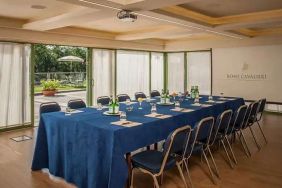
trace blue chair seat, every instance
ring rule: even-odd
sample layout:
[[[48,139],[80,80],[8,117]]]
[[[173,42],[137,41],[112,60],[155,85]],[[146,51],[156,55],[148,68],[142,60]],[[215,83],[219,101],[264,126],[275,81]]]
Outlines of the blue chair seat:
[[[144,151],[136,154],[132,156],[132,161],[133,167],[137,168],[140,167],[149,171],[154,174],[159,172],[161,167],[163,157],[163,153],[159,151],[153,150],[147,150],[149,151]],[[171,156],[169,156],[165,167],[165,170],[167,170],[174,167],[176,163],[175,159]]]

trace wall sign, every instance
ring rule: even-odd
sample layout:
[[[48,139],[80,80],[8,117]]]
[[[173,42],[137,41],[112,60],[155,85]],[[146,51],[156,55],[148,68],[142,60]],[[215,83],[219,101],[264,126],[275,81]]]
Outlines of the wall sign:
[[[238,74],[234,74],[230,73],[232,74],[226,74],[226,78],[228,79],[243,80],[251,80],[255,81],[266,80],[267,78],[267,74],[252,74],[244,73]]]

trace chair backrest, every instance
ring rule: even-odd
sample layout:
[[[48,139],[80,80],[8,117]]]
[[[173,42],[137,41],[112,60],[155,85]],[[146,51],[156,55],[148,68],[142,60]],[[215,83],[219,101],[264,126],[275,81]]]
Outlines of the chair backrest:
[[[250,115],[253,105],[253,103],[251,103],[250,105],[249,103],[246,113],[242,127],[242,129],[244,129],[248,126],[248,122]]]
[[[188,147],[188,143],[190,139],[190,137],[192,130],[191,126],[185,126],[177,129],[170,133],[165,142],[163,153],[163,159],[159,174],[162,174],[163,171],[168,158],[171,154],[179,151],[183,151],[183,156],[186,151]]]
[[[142,92],[136,92],[135,95],[135,99],[138,100],[138,98],[146,98],[146,95]]]
[[[121,94],[117,95],[117,97],[119,102],[123,102],[127,100],[128,99],[130,99],[129,95],[125,94]]]
[[[229,127],[232,116],[232,110],[229,109],[224,111],[220,114],[218,116],[214,127],[212,132],[211,139],[209,143],[211,145],[213,145],[216,140],[219,131],[225,135],[226,135],[227,132]]]
[[[260,99],[259,103],[260,102],[258,113],[259,111],[259,113],[263,113],[263,112],[265,108],[266,102],[266,98],[262,98],[264,99]]]
[[[214,127],[214,118],[212,117],[208,117],[204,118],[196,124],[196,125],[193,132],[192,138],[194,141],[194,143],[199,142],[203,143],[205,146],[205,147],[209,144],[211,137],[212,131]]]
[[[262,115],[264,111],[266,103],[266,99],[264,98],[262,99],[260,99],[259,102],[260,102],[258,111],[257,120],[258,121],[260,121],[262,117]]]
[[[233,118],[231,122],[232,122],[232,133],[234,129],[242,129],[242,128],[244,124],[244,120],[247,112],[248,107],[247,105],[243,105],[239,107],[235,113],[234,112]]]
[[[109,104],[111,99],[109,98],[111,97],[105,96],[101,96],[97,98],[97,104],[100,103],[103,105],[108,105]]]
[[[155,97],[160,96],[160,92],[156,90],[152,90],[150,94],[150,97]]]
[[[252,103],[252,106],[248,120],[248,124],[249,124],[248,126],[252,125],[256,120],[258,111],[260,106],[259,107],[260,103],[259,101],[256,101]]]
[[[40,114],[54,112],[61,111],[61,108],[57,102],[45,102],[47,103],[42,103],[40,106],[39,112]]]
[[[70,100],[68,103],[68,107],[72,109],[86,108],[86,105],[84,101],[80,99],[73,99],[75,100]]]

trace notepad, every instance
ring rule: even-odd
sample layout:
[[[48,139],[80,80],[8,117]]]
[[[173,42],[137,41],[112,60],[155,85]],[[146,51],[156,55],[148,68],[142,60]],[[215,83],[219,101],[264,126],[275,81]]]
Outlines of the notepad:
[[[195,110],[191,109],[179,108],[178,108],[173,108],[175,109],[171,109],[171,111],[180,112],[191,112]]]
[[[97,109],[99,107],[97,106],[89,106],[89,108],[93,108]],[[110,108],[108,106],[102,106],[102,109]]]
[[[212,100],[209,100],[205,102],[209,103],[216,103],[216,101]]]
[[[219,98],[219,100],[228,100],[226,101],[231,100],[235,100],[235,98]]]
[[[223,103],[224,103],[224,101],[215,101],[215,103],[220,103],[218,104]]]
[[[209,107],[213,105],[207,104],[202,104],[201,107]]]
[[[137,126],[142,124],[142,123],[130,121],[118,121],[114,122],[111,122],[111,124],[121,126],[128,127],[132,127]]]
[[[128,104],[133,105],[131,104],[136,104],[138,102],[131,102]],[[125,101],[123,102],[118,102],[122,104],[127,104],[127,102]]]
[[[78,110],[73,110],[67,113],[71,114],[82,113],[84,111]]]
[[[200,103],[196,103],[194,104],[190,104],[193,106],[199,106],[200,108],[201,104]]]
[[[144,116],[149,117],[162,119],[165,119],[173,116],[170,115],[160,114],[149,114]]]

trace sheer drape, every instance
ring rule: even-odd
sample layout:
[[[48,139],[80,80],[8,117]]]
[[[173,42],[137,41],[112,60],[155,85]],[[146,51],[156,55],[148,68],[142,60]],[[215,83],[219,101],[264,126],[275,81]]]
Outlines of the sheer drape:
[[[134,98],[134,94],[139,91],[143,92],[147,95],[149,95],[149,53],[145,52],[129,51],[124,51],[120,50],[118,51],[117,52],[117,94],[128,94],[133,100]]]
[[[158,90],[160,93],[163,88],[164,82],[164,66],[163,57],[163,53],[151,53],[151,89],[154,90]]]
[[[168,53],[168,88],[170,91],[171,92],[184,92],[184,53]]]
[[[114,52],[111,50],[97,49],[93,49],[93,66],[93,70],[92,70],[94,82],[93,93],[94,100],[93,98],[93,101],[95,105],[97,101],[97,97],[104,96],[108,96],[113,95],[114,87]]]
[[[7,43],[0,43],[0,97],[1,101],[0,114],[0,128],[6,127],[27,124],[31,122],[30,115],[30,65],[30,45]]]
[[[191,87],[192,86],[197,85],[199,86],[200,94],[210,95],[211,93],[211,52],[207,51],[209,52],[189,52],[187,55],[188,64],[187,68],[188,76],[188,81],[189,91]]]

